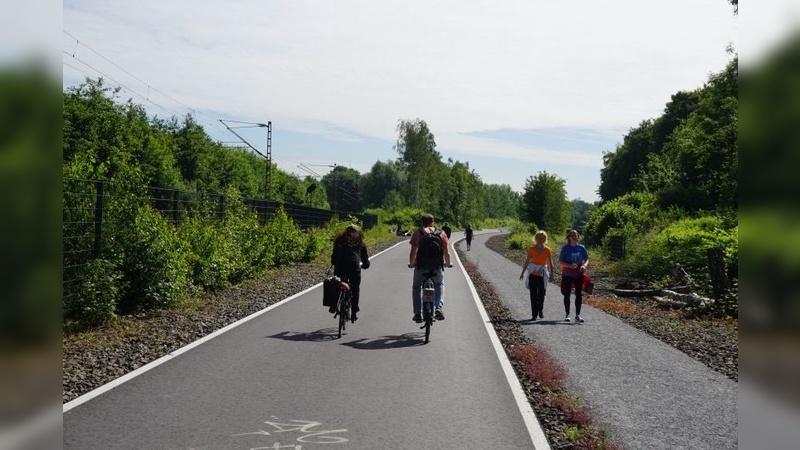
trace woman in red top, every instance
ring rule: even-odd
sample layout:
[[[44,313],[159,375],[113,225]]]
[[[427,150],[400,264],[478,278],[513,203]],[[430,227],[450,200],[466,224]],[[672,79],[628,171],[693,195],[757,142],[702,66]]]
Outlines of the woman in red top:
[[[535,245],[528,248],[527,253],[527,257],[522,266],[522,271],[519,279],[522,280],[527,270],[528,276],[526,282],[526,286],[530,291],[530,298],[532,310],[532,320],[537,320],[537,313],[539,318],[543,318],[543,306],[546,290],[546,280],[552,282],[554,274],[554,269],[551,250],[547,245],[547,235],[545,231],[539,230],[534,236]]]

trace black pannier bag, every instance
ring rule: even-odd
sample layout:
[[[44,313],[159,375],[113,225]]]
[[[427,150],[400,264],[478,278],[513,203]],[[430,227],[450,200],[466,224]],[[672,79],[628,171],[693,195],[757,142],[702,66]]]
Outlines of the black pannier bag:
[[[328,307],[335,306],[338,300],[340,292],[339,285],[340,287],[341,280],[338,276],[330,275],[324,279],[323,284],[323,306]]]

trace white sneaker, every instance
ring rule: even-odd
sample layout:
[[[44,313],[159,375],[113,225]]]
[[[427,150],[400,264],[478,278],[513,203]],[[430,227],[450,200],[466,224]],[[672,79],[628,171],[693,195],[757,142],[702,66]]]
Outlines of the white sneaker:
[[[569,316],[566,316],[564,320],[564,321],[569,323],[570,321],[571,323],[571,320]]]
[[[584,321],[584,320],[580,315],[576,315],[575,320],[576,318],[576,322],[578,322],[583,323]]]

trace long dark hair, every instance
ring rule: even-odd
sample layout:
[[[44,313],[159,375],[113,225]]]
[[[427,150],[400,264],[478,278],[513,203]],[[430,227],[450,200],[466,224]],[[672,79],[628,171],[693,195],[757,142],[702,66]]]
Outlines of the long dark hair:
[[[363,231],[355,224],[350,224],[347,228],[337,235],[334,242],[334,245],[341,245],[349,247],[359,247],[363,245],[364,237]]]

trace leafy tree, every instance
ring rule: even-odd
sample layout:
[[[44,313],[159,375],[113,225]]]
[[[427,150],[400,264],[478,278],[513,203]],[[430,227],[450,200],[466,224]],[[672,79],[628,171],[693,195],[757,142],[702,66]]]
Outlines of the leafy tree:
[[[631,238],[651,228],[659,219],[661,212],[655,194],[638,192],[632,192],[602,204],[591,211],[583,232],[585,244],[598,245],[604,242],[606,238],[612,231],[627,238]]]
[[[421,209],[433,211],[437,207],[436,195],[441,173],[441,156],[436,150],[435,138],[425,121],[418,118],[414,120],[400,120],[397,127],[398,137],[395,148],[399,155],[399,163],[407,173],[406,186],[404,190],[404,196],[408,204],[412,204]]]
[[[552,234],[558,234],[569,228],[571,221],[571,204],[567,199],[565,186],[566,180],[541,170],[536,176],[532,176],[527,179],[522,197],[522,210],[520,215],[522,220],[533,223]]]
[[[398,192],[403,188],[404,182],[404,176],[401,166],[395,161],[388,161],[384,162],[378,161],[372,166],[371,170],[362,177],[361,188],[365,206],[369,208],[382,207],[389,192]]]
[[[305,193],[305,198],[302,204],[308,206],[318,208],[331,208],[327,200],[327,195],[323,184],[311,176],[306,176],[302,182],[303,190]]]
[[[572,228],[577,229],[583,229],[589,217],[590,212],[594,209],[595,205],[592,204],[580,199],[575,199],[570,202],[572,209]]]
[[[487,192],[479,176],[470,167],[468,162],[464,163],[448,159],[449,175],[447,182],[450,187],[444,187],[445,208],[442,212],[445,217],[458,224],[465,225],[476,219],[485,217],[484,210],[485,199]],[[496,212],[501,212],[504,202],[498,194]],[[512,214],[516,214],[516,208],[512,208]]]
[[[304,204],[309,200],[308,187],[311,184],[318,185],[315,181],[313,183],[305,181],[294,175],[278,170],[273,165],[272,176],[272,182],[273,186],[271,190],[272,194],[271,199],[284,202],[298,204]],[[313,200],[319,197],[309,197]]]
[[[383,203],[381,207],[386,209],[390,211],[395,211],[404,208],[406,205],[402,196],[399,191],[391,190],[385,195]]]
[[[637,179],[649,162],[650,158],[657,158],[671,138],[673,132],[697,107],[699,100],[698,92],[685,92],[681,91],[672,96],[671,101],[667,103],[663,114],[658,118],[644,121],[636,128],[630,130],[628,134],[624,137],[623,144],[617,147],[616,151],[604,155],[604,166],[601,170],[601,182],[598,191],[602,200],[606,201],[626,194],[633,191],[638,190]]]
[[[483,185],[482,194],[483,200],[482,207],[470,220],[478,217],[495,218],[499,219],[504,218],[517,217],[521,206],[520,202],[521,198],[518,192],[513,191],[510,185],[505,184],[501,185],[493,184]]]
[[[737,209],[738,202],[738,58],[734,58],[722,72],[711,76],[708,83],[694,95],[698,102],[688,116],[675,127],[661,153],[649,155],[648,163],[637,177],[638,190],[656,193],[663,208],[675,206],[691,211],[714,209]]]
[[[346,167],[337,165],[329,173],[322,177],[321,182],[325,187],[328,198],[327,199],[332,208],[337,211],[343,211],[356,212],[360,211],[364,203],[362,198],[361,189],[361,174],[356,170]]]
[[[63,98],[63,149],[62,153],[65,175],[78,178],[99,179],[114,179],[122,167],[129,166],[131,155],[125,151],[123,132],[125,119],[121,108],[114,101],[120,89],[112,89],[104,86],[102,79],[94,80],[87,79],[86,83],[68,89]]]
[[[196,123],[191,115],[185,117],[182,126],[175,130],[173,137],[176,143],[176,156],[178,167],[186,184],[197,191],[220,191],[220,186],[214,167],[216,157],[215,153],[220,151],[220,146],[212,141],[205,132],[202,126]]]
[[[615,152],[605,153],[603,157],[604,166],[601,170],[601,181],[598,192],[602,200],[606,201],[623,195],[634,190],[634,178],[647,161],[647,156],[653,149],[653,128],[654,124],[652,120],[645,120],[637,128],[631,129],[625,137],[622,145],[618,146]]]

